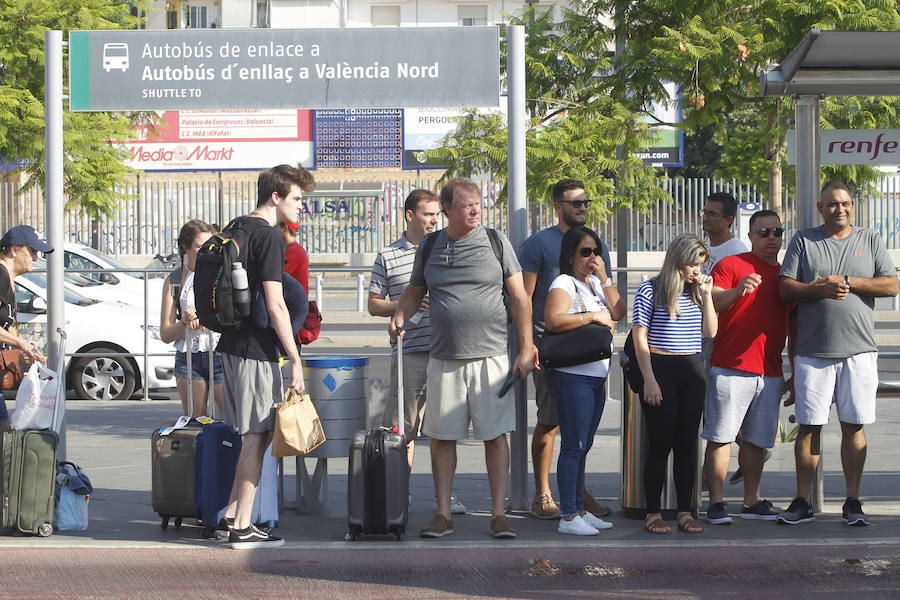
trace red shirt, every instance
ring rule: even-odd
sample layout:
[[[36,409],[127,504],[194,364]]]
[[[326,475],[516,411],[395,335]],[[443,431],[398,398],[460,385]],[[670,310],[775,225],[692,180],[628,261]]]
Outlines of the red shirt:
[[[749,252],[723,258],[717,263],[712,273],[714,285],[727,290],[736,287],[747,274],[756,273],[762,277],[762,282],[753,293],[738,299],[729,309],[719,313],[718,329],[710,359],[710,365],[734,369],[767,376],[782,376],[782,353],[788,331],[788,317],[793,307],[793,303],[781,300],[778,290],[780,265],[771,265]]]
[[[284,270],[298,281],[303,287],[309,294],[308,269],[309,263],[308,256],[304,248],[298,242],[292,242],[286,249],[285,254],[286,264]]]

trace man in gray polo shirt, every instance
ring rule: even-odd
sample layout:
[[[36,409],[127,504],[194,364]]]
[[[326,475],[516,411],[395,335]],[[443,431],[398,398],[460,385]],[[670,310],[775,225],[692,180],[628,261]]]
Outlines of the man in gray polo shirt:
[[[422,431],[429,436],[437,507],[436,514],[422,532],[424,538],[442,537],[453,532],[450,504],[451,489],[456,466],[456,441],[467,438],[470,421],[476,439],[483,440],[492,499],[491,535],[500,538],[510,538],[516,535],[505,514],[504,504],[509,470],[509,449],[506,434],[515,428],[514,398],[510,393],[501,398],[498,393],[509,370],[506,308],[504,304],[504,288],[510,300],[513,321],[522,347],[513,367],[525,376],[538,365],[538,352],[532,341],[531,306],[522,281],[521,269],[509,240],[498,231],[500,261],[495,254],[489,232],[481,224],[481,193],[476,183],[458,176],[441,189],[440,200],[448,219],[448,227],[426,237],[419,246],[409,286],[405,290],[389,327],[389,334],[395,339],[410,316],[416,313],[426,293],[430,295],[431,342],[427,376],[428,399]]]
[[[776,517],[777,522],[787,524],[813,522],[815,518],[809,500],[813,476],[820,456],[812,449],[820,447],[822,426],[827,423],[832,402],[836,405],[842,433],[841,458],[846,483],[846,500],[843,506],[843,522],[849,525],[869,525],[858,498],[867,445],[863,427],[875,421],[875,398],[878,384],[877,351],[874,334],[874,297],[895,296],[898,292],[898,282],[893,263],[878,232],[853,225],[854,202],[848,187],[843,182],[833,181],[823,187],[817,206],[825,225],[803,230],[794,236],[785,255],[780,273],[779,291],[783,299],[796,301],[798,307],[794,370],[795,414],[800,427],[795,443],[797,495],[788,508]]]
[[[440,212],[440,206],[436,194],[426,189],[413,189],[404,201],[404,214],[406,229],[398,240],[380,250],[373,266],[369,285],[368,312],[374,316],[392,317],[402,294],[409,282],[417,247],[425,235],[435,230]],[[430,338],[430,321],[428,309],[428,296],[426,295],[418,311],[407,324],[404,335],[404,367],[403,378],[405,430],[407,438],[408,466],[412,469],[416,437],[420,436],[422,416],[426,401],[426,371]],[[383,425],[390,426],[398,424],[398,406],[392,395],[398,388],[396,342],[391,339],[392,355],[389,394],[383,418]],[[451,494],[451,512],[455,514],[465,513],[465,506]]]

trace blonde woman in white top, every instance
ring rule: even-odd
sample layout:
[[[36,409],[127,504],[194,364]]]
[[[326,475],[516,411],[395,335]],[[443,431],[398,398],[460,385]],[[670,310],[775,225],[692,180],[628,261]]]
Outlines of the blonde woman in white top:
[[[609,358],[566,367],[549,369],[545,376],[556,406],[561,441],[557,469],[557,478],[560,501],[560,521],[558,527],[560,533],[579,535],[596,535],[600,529],[611,528],[612,524],[587,512],[583,504],[584,475],[586,456],[592,445],[605,404],[605,383],[609,369]],[[592,322],[614,329],[616,321],[624,317],[626,310],[624,302],[608,277],[600,253],[600,239],[593,230],[582,226],[569,229],[563,237],[560,254],[560,274],[551,285],[546,304],[545,321],[547,329],[555,334],[570,331]]]
[[[209,352],[214,350],[220,334],[211,332],[199,324],[194,304],[194,269],[199,249],[215,232],[213,226],[195,219],[184,224],[179,232],[178,243],[180,266],[167,277],[163,285],[160,336],[164,342],[175,343],[176,350],[175,369],[176,382],[185,415],[201,416],[207,414],[207,403],[209,375]],[[221,409],[223,373],[220,354],[213,352],[214,401]],[[191,365],[191,377],[187,376],[187,339],[190,339]],[[188,405],[188,385],[192,385],[193,412]]]

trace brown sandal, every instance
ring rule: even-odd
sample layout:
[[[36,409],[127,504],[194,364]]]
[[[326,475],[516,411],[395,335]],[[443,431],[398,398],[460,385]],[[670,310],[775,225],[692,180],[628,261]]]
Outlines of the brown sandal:
[[[645,529],[649,532],[655,534],[668,534],[672,532],[671,528],[663,519],[661,515],[658,514],[651,517],[649,515],[645,520]]]
[[[696,522],[696,521],[690,513],[684,513],[677,518],[678,529],[686,533],[695,534],[704,532],[704,528]]]

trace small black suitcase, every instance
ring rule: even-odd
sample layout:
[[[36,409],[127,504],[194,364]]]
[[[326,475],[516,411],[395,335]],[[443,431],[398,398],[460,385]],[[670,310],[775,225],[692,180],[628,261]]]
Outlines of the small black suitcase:
[[[356,432],[351,440],[348,473],[348,522],[349,530],[346,537],[348,541],[354,540],[361,534],[393,534],[396,540],[401,540],[405,534],[408,519],[409,481],[406,440],[404,429],[402,342],[401,337],[397,343],[398,371],[399,433],[386,428],[378,428]]]

